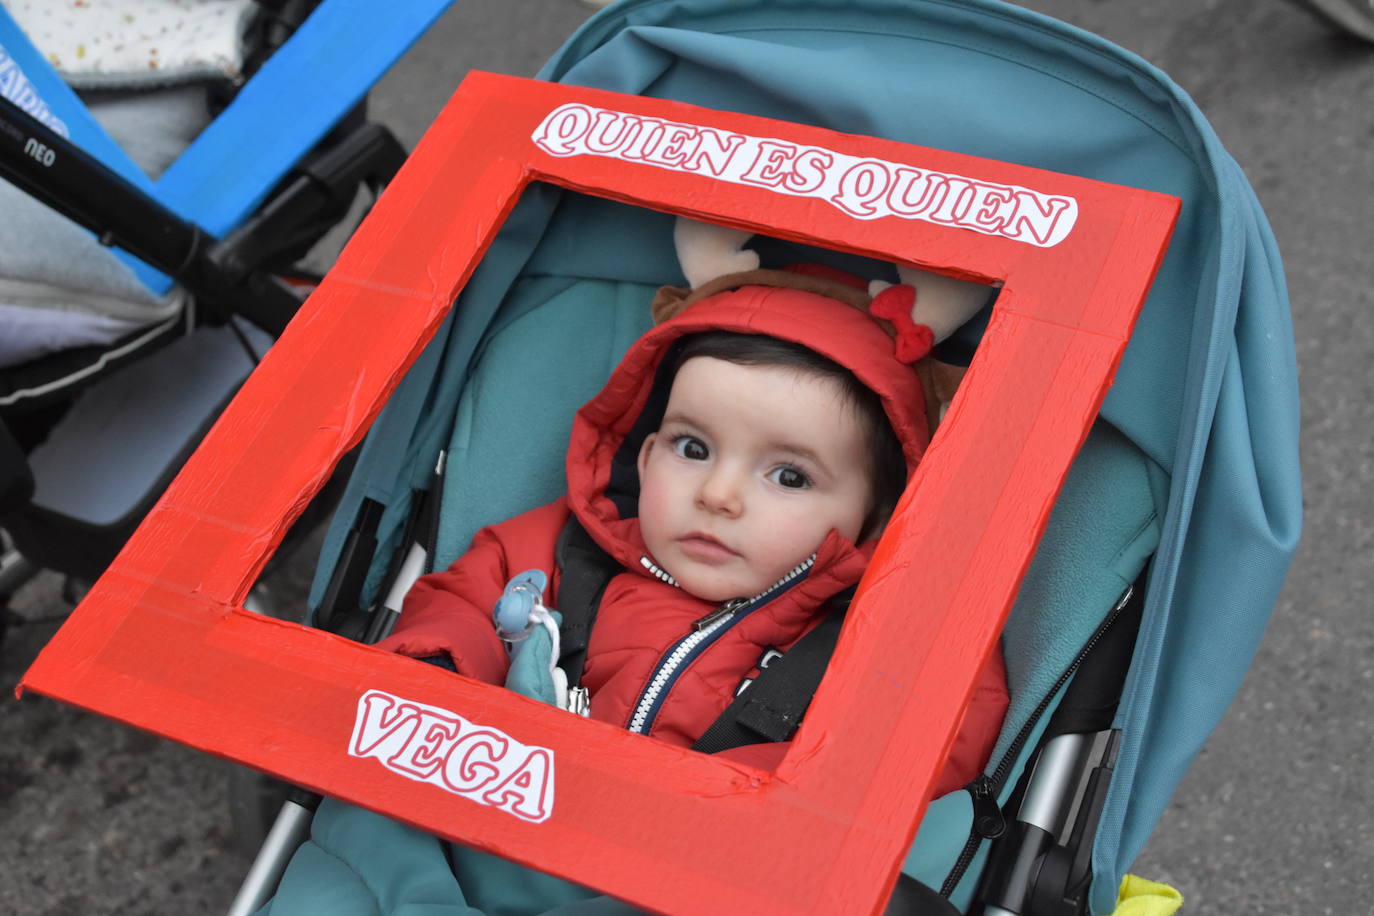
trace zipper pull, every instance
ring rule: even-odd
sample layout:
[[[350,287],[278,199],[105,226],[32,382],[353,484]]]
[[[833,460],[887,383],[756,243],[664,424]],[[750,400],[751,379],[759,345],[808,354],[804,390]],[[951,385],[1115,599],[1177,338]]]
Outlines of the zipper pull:
[[[981,836],[987,839],[997,839],[1006,832],[1006,820],[995,798],[995,788],[991,779],[984,774],[980,774],[966,789],[971,793],[973,808],[973,828]]]
[[[734,598],[697,620],[693,624],[693,630],[699,632],[721,620],[730,616],[749,602],[747,598]]]

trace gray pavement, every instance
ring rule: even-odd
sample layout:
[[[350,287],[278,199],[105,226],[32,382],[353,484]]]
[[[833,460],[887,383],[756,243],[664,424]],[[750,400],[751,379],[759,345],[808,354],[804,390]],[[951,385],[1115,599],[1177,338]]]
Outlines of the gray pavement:
[[[1362,320],[1374,305],[1370,236],[1374,189],[1374,49],[1341,38],[1300,10],[1280,0],[1162,0],[1151,5],[1112,0],[1036,0],[1023,4],[1103,35],[1159,65],[1195,97],[1254,184],[1275,228],[1288,269],[1303,387],[1306,524],[1304,540],[1258,657],[1231,710],[1188,773],[1134,871],[1179,886],[1189,914],[1345,914],[1374,912],[1368,890],[1374,883],[1374,713],[1374,620],[1367,597],[1374,578],[1374,377],[1365,367],[1374,352],[1374,330]],[[231,843],[226,812],[226,764],[34,696],[4,705],[0,727],[0,914],[185,914],[223,911],[247,862]],[[589,11],[574,0],[462,0],[373,93],[373,112],[412,144],[468,67],[529,75]],[[33,622],[16,629],[0,652],[0,684],[12,685],[52,630],[63,607],[58,582],[45,576],[18,595],[17,610]],[[305,562],[277,582],[279,594],[299,594]]]

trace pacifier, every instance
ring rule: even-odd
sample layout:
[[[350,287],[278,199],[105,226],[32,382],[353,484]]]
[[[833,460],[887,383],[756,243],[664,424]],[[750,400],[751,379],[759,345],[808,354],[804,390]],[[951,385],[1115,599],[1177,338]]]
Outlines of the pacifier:
[[[542,570],[532,569],[518,574],[509,580],[493,611],[493,619],[499,637],[503,640],[514,643],[526,639],[536,626],[540,626],[547,613],[542,597],[548,583],[547,575]]]

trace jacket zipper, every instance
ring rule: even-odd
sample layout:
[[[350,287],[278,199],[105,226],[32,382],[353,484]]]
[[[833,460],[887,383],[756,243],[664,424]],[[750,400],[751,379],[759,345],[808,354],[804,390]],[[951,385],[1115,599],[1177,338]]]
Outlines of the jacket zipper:
[[[1113,624],[1134,594],[1132,585],[1123,594],[1084,646],[1040,701],[1005,752],[991,775],[981,774],[965,787],[972,797],[973,821],[968,838],[954,866],[941,887],[940,894],[947,898],[954,892],[975,856],[983,840],[999,838],[1006,831],[1006,820],[997,799],[1022,749],[1053,699],[1072,676],[1109,627]]]
[[[659,709],[677,678],[688,664],[708,648],[716,639],[750,613],[779,596],[801,580],[814,564],[814,554],[792,569],[771,587],[753,598],[733,598],[692,623],[692,630],[671,647],[660,660],[644,691],[635,706],[627,729],[645,735],[651,727]]]

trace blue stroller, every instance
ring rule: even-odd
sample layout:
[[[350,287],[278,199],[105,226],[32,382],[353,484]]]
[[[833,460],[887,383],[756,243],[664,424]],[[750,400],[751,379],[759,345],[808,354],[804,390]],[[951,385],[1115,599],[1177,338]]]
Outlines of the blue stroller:
[[[8,595],[41,567],[88,583],[100,574],[298,306],[313,278],[299,266],[309,250],[348,215],[363,186],[378,191],[404,160],[404,151],[383,127],[366,121],[365,92],[448,5],[448,0],[412,4],[403,16],[369,3],[310,0],[229,0],[210,4],[145,3],[135,10],[144,19],[126,28],[119,4],[80,4],[70,10],[17,2],[0,11],[0,200],[6,216],[0,235],[0,619]]]
[[[938,147],[1172,194],[1184,200],[1179,226],[1100,417],[1074,465],[1002,638],[1013,701],[985,773],[964,789],[933,801],[903,867],[904,882],[958,913],[1112,913],[1123,874],[1144,844],[1183,772],[1224,711],[1257,645],[1299,533],[1296,374],[1281,265],[1265,220],[1240,170],[1184,94],[1151,66],[1090,35],[995,0],[867,0],[861,3],[626,0],[591,19],[544,68],[545,79],[684,101]],[[329,534],[310,603],[319,624],[355,638],[374,639],[415,569],[443,567],[463,550],[475,529],[556,497],[562,488],[561,457],[570,418],[645,325],[642,305],[659,285],[681,282],[667,216],[538,186],[525,195],[439,334],[409,373],[369,436]],[[537,880],[349,809],[326,806],[269,911],[388,912],[423,900],[406,890],[448,875],[451,910],[624,912],[615,901],[541,895]],[[871,274],[884,268],[817,251],[767,251],[764,261],[814,259]],[[944,348],[943,360],[966,361],[975,353],[982,323],[975,318]],[[333,889],[355,879],[383,892],[346,908]]]

